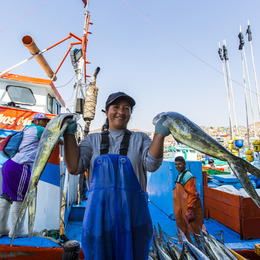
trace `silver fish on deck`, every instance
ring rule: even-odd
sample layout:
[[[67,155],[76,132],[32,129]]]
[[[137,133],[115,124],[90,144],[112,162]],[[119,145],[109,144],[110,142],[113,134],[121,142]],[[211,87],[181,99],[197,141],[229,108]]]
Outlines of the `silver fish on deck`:
[[[155,244],[159,258],[161,260],[170,260],[172,259],[166,249],[161,243],[160,245],[159,236],[157,232],[156,228],[154,225],[153,234],[153,238],[155,242]]]
[[[69,125],[73,122],[72,120],[76,121],[79,117],[78,115],[69,113],[65,113],[67,114],[62,114],[55,117],[49,122],[44,131],[38,146],[37,152],[33,166],[30,180],[27,192],[23,202],[21,210],[15,226],[12,238],[10,245],[12,245],[14,239],[22,219],[28,206],[29,219],[28,217],[28,234],[30,239],[33,234],[33,229],[35,217],[36,208],[37,190],[37,185],[44,169],[52,153],[61,136]]]
[[[181,230],[180,228],[179,231],[181,235],[182,243],[186,245],[196,258],[196,259],[207,260],[211,260],[206,256],[208,255],[206,255],[195,246],[189,242],[184,234]]]
[[[152,246],[153,250],[150,250],[149,255],[149,259],[158,260],[196,260],[223,260],[233,260],[237,259],[233,254],[225,245],[218,241],[215,237],[211,235],[207,232],[201,230],[201,234],[190,234],[191,238],[197,237],[198,243],[193,239],[189,241],[183,232],[179,229],[179,240],[182,244],[181,247],[175,244],[171,237],[164,232],[158,222],[159,235],[156,228],[154,225],[153,234],[153,242]],[[179,252],[176,255],[175,252]]]
[[[171,133],[175,140],[192,148],[203,153],[227,162],[234,173],[245,190],[250,196],[258,207],[260,208],[260,199],[252,184],[250,179],[247,173],[250,173],[260,179],[260,170],[255,167],[243,159],[230,153],[228,150],[206,133],[198,126],[184,116],[176,112],[164,112],[159,114],[152,120],[155,125],[160,118],[164,117],[165,119],[162,125],[169,127]]]

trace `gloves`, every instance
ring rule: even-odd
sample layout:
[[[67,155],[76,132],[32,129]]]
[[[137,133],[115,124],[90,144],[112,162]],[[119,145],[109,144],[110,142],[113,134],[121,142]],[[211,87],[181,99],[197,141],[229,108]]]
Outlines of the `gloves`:
[[[186,214],[186,218],[188,222],[189,223],[190,223],[195,220],[195,217],[192,210],[188,209]]]
[[[76,121],[72,119],[68,119],[68,122],[72,123],[66,128],[66,129],[64,133],[65,134],[70,134],[75,135],[77,131],[77,125]]]
[[[164,125],[163,124],[164,120],[165,122],[165,117],[163,117],[156,123],[155,128],[155,134],[158,133],[162,134],[165,137],[169,135],[170,133],[170,131],[168,127]]]

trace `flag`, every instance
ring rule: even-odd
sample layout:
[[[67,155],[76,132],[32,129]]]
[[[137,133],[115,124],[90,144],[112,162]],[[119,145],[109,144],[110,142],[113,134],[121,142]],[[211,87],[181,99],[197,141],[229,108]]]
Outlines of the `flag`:
[[[87,4],[87,0],[82,0],[83,4],[84,2],[84,6],[85,8]]]

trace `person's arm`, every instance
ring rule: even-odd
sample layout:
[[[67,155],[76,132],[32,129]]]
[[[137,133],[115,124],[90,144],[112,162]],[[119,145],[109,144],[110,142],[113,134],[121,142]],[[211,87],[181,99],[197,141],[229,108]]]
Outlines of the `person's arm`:
[[[152,143],[151,144],[149,148],[149,151],[152,156],[157,159],[161,158],[163,157],[164,143],[164,138],[170,134],[170,131],[168,127],[162,124],[165,120],[165,118],[162,118],[156,123],[155,128],[155,132]]]
[[[149,151],[152,156],[157,159],[162,158],[163,156],[164,140],[165,137],[161,134],[159,133],[155,133],[152,142],[149,148]]]
[[[77,172],[79,164],[79,148],[76,142],[76,140],[75,135],[71,134],[64,134],[64,152],[65,164],[69,173],[74,174]]]
[[[188,222],[189,223],[190,223],[195,220],[195,218],[194,213],[193,213],[195,209],[195,205],[198,198],[198,195],[196,187],[196,180],[194,177],[189,180],[188,180],[184,186],[184,188],[186,191],[188,195],[187,210],[186,214],[186,218]]]
[[[187,204],[188,208],[193,209],[194,211],[196,200],[197,202],[198,195],[196,187],[196,179],[193,177],[192,177],[185,183],[184,188],[188,195],[188,202]]]
[[[78,169],[79,165],[79,148],[77,144],[75,136],[77,129],[77,125],[76,121],[73,121],[67,128],[64,133],[63,136],[64,140],[63,145],[64,143],[64,154],[65,164],[67,168],[68,172],[75,175]]]

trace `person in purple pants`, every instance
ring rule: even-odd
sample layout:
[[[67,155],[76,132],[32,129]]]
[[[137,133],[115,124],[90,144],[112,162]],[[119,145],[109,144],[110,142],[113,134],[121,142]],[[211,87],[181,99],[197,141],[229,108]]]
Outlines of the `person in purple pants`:
[[[2,193],[0,197],[0,237],[7,235],[11,238],[13,234],[13,230],[17,219],[30,181],[31,171],[36,154],[39,142],[43,132],[47,124],[50,119],[43,113],[38,113],[33,116],[32,123],[24,128],[23,138],[19,147],[18,151],[15,156],[5,162],[2,168]],[[21,224],[16,234],[16,237],[24,237],[28,235],[24,227],[24,217]],[[10,212],[11,228],[10,230],[7,224],[9,216]]]

